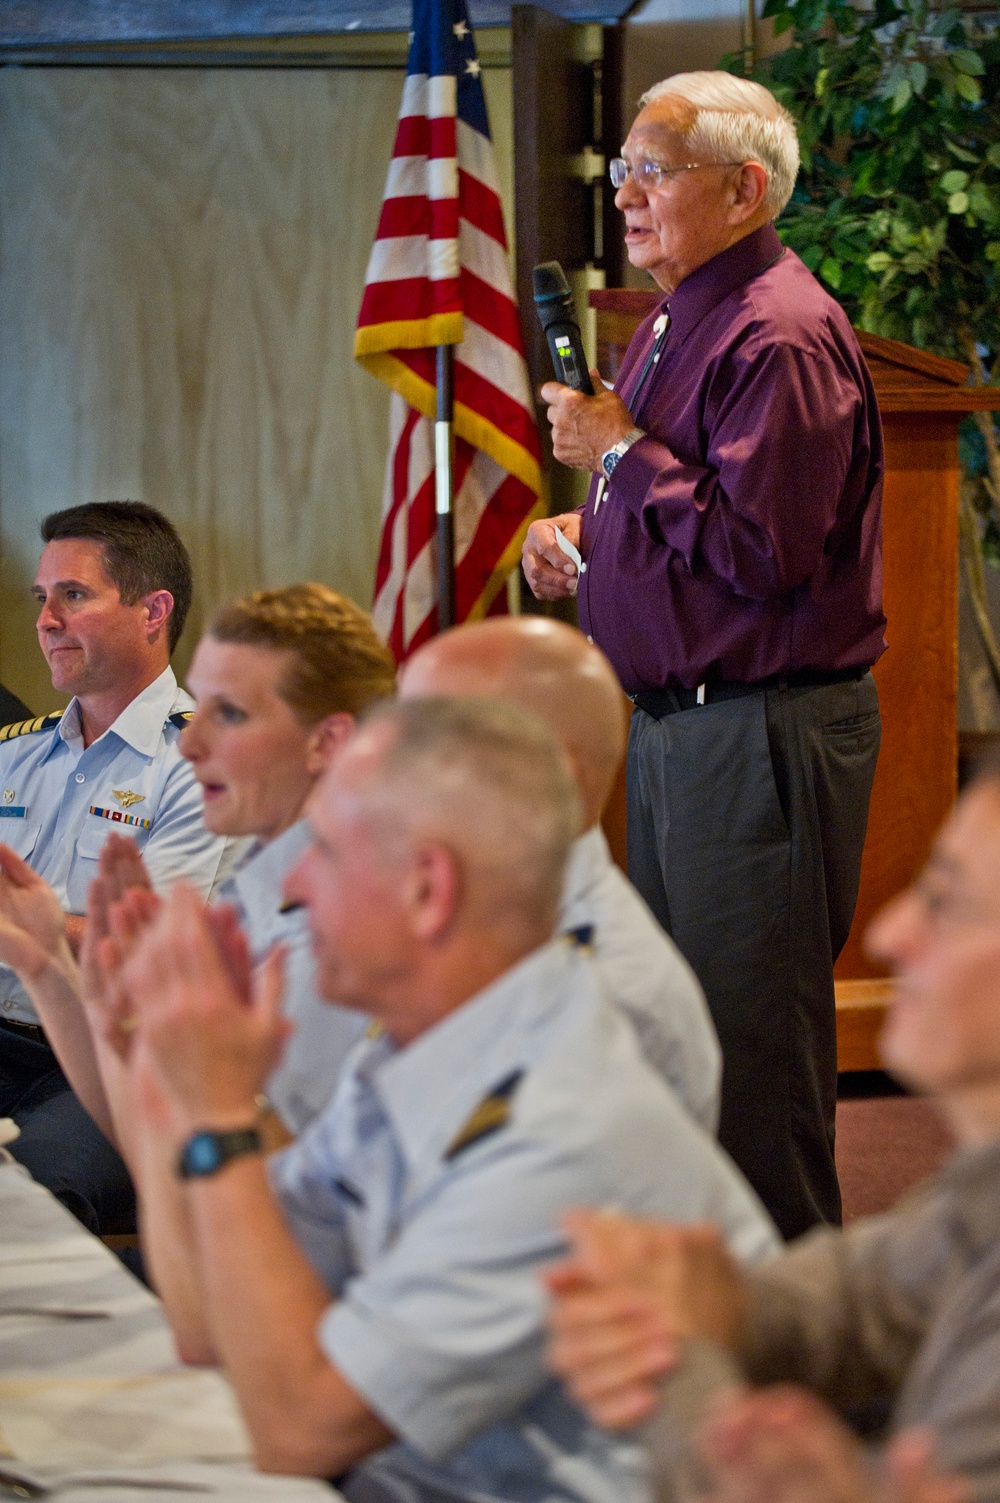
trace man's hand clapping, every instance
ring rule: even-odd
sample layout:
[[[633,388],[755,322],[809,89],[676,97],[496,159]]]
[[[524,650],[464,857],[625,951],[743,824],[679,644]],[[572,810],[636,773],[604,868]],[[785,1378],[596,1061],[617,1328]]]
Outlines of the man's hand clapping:
[[[601,1211],[575,1210],[563,1217],[573,1248],[568,1258],[548,1271],[544,1280],[553,1298],[548,1361],[597,1424],[610,1429],[629,1428],[653,1412],[659,1397],[658,1381],[677,1365],[684,1340],[701,1337],[731,1348],[737,1344],[744,1319],[745,1303],[742,1280],[716,1229],[709,1226],[673,1226]]]
[[[87,914],[80,954],[83,1002],[92,1030],[104,1039],[122,1061],[129,1052],[134,1021],[131,1006],[121,979],[122,967],[159,911],[160,900],[154,892],[143,859],[134,841],[112,832],[101,850],[97,875],[88,892]]]
[[[147,1050],[181,1132],[244,1125],[256,1117],[256,1097],[279,1058],[291,1026],[282,1018],[283,952],[277,948],[252,975],[246,943],[232,913],[223,906],[210,911],[192,887],[178,883],[125,957],[116,948],[116,927],[129,924],[138,894],[130,893],[113,909],[111,943],[102,946],[99,957],[107,985],[121,986],[130,1007],[139,1043]]]
[[[54,966],[64,973],[72,968],[72,960],[65,934],[65,916],[54,892],[47,882],[37,874],[8,846],[0,844],[0,961],[13,969],[26,984],[36,979],[48,968]]]
[[[967,1503],[973,1492],[962,1478],[939,1474],[933,1463],[931,1437],[919,1432],[903,1432],[886,1446],[881,1473],[851,1432],[825,1404],[805,1390],[791,1387],[773,1387],[746,1393],[723,1403],[704,1427],[700,1448],[711,1484],[704,1503]]]

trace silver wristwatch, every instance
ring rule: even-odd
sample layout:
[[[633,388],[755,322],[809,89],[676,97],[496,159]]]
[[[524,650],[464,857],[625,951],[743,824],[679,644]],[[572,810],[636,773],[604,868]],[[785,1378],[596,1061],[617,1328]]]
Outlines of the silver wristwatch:
[[[617,443],[601,455],[601,463],[606,478],[610,480],[614,470],[622,457],[634,443],[645,436],[643,430],[634,427]]]

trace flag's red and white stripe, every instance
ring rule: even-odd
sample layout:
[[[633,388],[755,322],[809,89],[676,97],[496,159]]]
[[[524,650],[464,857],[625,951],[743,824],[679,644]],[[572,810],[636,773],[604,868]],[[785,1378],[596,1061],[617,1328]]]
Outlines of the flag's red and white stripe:
[[[510,271],[492,147],[487,135],[456,113],[456,77],[409,73],[377,235],[371,255],[355,341],[355,356],[394,390],[384,501],[382,541],[376,575],[374,613],[376,623],[400,661],[436,629],[433,429],[436,344],[455,343],[455,451],[456,621],[484,615],[491,609],[517,560],[527,522],[540,511],[541,486],[538,439]]]

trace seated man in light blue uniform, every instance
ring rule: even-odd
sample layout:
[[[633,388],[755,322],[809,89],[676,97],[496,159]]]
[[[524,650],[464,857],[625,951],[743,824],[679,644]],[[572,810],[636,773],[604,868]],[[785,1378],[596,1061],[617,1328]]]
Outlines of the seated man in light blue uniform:
[[[558,1218],[566,1204],[608,1205],[718,1223],[737,1257],[753,1262],[776,1248],[776,1235],[750,1189],[640,1055],[632,1027],[599,993],[579,948],[552,935],[567,856],[580,827],[580,800],[562,755],[541,721],[512,705],[468,699],[427,699],[377,708],[341,749],[307,805],[313,843],[285,883],[288,899],[307,905],[321,992],[379,1020],[348,1064],[335,1100],[298,1141],[267,1166],[255,1124],[255,1097],[282,1043],[280,956],[268,961],[256,990],[247,985],[239,940],[190,890],[179,885],[142,933],[142,895],[126,895],[113,916],[118,940],[102,947],[109,1032],[119,1039],[138,1130],[144,1249],[182,1353],[190,1361],[221,1363],[236,1391],[263,1469],[336,1477],[349,1499],[643,1500],[647,1489],[637,1446],[594,1428],[543,1366],[541,1269],[565,1249]]]
[[[479,695],[506,698],[540,716],[558,740],[572,768],[583,804],[584,830],[574,844],[567,867],[558,916],[558,930],[573,937],[590,953],[601,986],[634,1025],[644,1058],[665,1078],[697,1121],[714,1136],[718,1125],[722,1062],[720,1047],[701,987],[689,965],[611,856],[600,822],[626,751],[625,695],[607,658],[578,631],[554,620],[528,615],[466,624],[429,640],[401,669],[400,696]]]
[[[44,547],[33,588],[39,608],[37,632],[56,690],[75,696],[65,711],[0,728],[0,838],[50,883],[65,914],[66,937],[74,948],[79,944],[87,891],[109,832],[122,829],[134,838],[159,889],[183,875],[206,894],[218,876],[226,843],[205,829],[200,792],[178,746],[191,699],[179,689],[169,663],[191,599],[191,560],[171,523],[152,508],[131,501],[81,505],[49,516],[42,525]],[[13,1116],[22,1134],[10,1150],[92,1230],[125,1230],[132,1212],[131,1186],[121,1160],[74,1096],[40,1025],[32,1004],[13,971],[0,965],[0,1116]]]

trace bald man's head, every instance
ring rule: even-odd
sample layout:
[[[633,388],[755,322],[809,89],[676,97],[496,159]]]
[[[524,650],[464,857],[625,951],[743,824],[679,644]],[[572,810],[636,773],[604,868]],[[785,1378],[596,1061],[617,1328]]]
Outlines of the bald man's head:
[[[583,800],[587,828],[597,821],[611,791],[624,751],[626,720],[622,690],[607,658],[579,632],[559,622],[539,616],[522,616],[463,625],[432,639],[406,663],[399,680],[400,697],[407,699],[437,696],[486,696],[507,699],[537,714],[558,738],[571,762]]]

